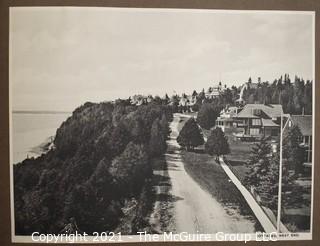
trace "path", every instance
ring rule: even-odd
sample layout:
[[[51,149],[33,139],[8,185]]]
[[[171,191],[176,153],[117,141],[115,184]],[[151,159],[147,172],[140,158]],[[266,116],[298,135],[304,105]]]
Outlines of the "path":
[[[175,225],[174,226],[176,233],[182,232],[195,233],[208,233],[213,234],[218,232],[231,233],[251,233],[255,231],[253,222],[239,215],[228,215],[223,206],[213,197],[206,191],[201,188],[189,175],[186,171],[180,157],[179,147],[176,140],[178,133],[178,129],[177,129],[181,115],[175,113],[173,122],[170,124],[171,132],[170,140],[168,142],[168,150],[166,156],[168,167],[168,176],[170,177],[172,188],[170,192],[174,202],[173,216]]]

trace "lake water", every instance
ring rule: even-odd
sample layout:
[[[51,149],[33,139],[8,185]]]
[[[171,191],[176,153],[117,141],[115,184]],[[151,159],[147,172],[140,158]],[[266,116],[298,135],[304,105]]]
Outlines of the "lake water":
[[[18,113],[12,113],[12,146],[13,162],[14,164],[20,162],[28,157],[35,157],[40,154],[33,150],[36,147],[42,144],[47,141],[50,137],[54,137],[57,129],[72,113]]]

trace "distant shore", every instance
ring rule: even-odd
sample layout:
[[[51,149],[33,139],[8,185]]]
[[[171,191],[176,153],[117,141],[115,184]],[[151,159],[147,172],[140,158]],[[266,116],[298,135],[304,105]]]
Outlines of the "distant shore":
[[[31,148],[30,151],[30,152],[35,154],[39,156],[42,154],[43,154],[49,151],[51,148],[53,144],[54,136],[49,136],[51,137],[48,137],[45,141],[38,145]]]
[[[57,130],[60,126],[72,113],[61,112],[55,111],[24,111],[12,111],[12,143],[13,158],[12,163],[15,164],[21,162],[27,158],[35,158],[47,152],[50,148]]]
[[[73,112],[65,111],[41,111],[25,110],[13,110],[12,113],[19,114],[70,114]]]

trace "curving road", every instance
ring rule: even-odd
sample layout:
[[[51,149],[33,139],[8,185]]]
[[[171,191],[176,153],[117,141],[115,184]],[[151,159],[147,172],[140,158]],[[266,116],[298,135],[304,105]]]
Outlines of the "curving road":
[[[170,177],[172,188],[169,194],[174,198],[173,217],[173,228],[176,233],[182,232],[195,233],[204,233],[213,234],[218,232],[231,233],[247,233],[254,232],[254,222],[251,221],[238,214],[230,215],[227,213],[223,206],[206,191],[201,188],[189,175],[186,171],[180,157],[179,147],[176,140],[178,133],[178,128],[177,130],[181,115],[175,113],[174,118],[170,125],[171,131],[170,139],[168,142],[168,150],[166,156],[168,167],[168,176]]]

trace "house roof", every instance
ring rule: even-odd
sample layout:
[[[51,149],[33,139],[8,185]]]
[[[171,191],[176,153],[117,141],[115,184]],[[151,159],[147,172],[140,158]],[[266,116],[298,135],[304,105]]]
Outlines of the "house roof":
[[[252,89],[257,89],[258,87],[258,83],[248,83],[249,88]]]
[[[265,127],[279,127],[279,125],[275,123],[270,119],[262,119],[262,125]]]
[[[235,121],[231,118],[222,118],[218,117],[217,120],[218,121],[230,122],[234,122]]]
[[[301,132],[303,136],[311,136],[312,134],[312,115],[293,115],[292,114],[291,119],[294,125],[297,125],[300,129]]]
[[[246,104],[242,110],[242,111],[239,112],[236,117],[241,118],[260,118],[253,114],[254,109],[259,109],[263,111],[266,115],[271,118],[275,118],[280,117],[283,112],[282,105],[278,104],[267,104],[269,105],[261,104]]]

